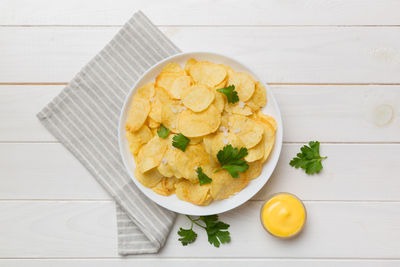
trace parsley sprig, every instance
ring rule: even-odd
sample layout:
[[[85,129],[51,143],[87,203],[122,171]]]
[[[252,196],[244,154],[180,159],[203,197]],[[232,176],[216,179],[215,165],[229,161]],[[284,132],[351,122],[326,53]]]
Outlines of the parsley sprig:
[[[182,134],[180,133],[174,136],[173,139],[172,145],[177,148],[183,151],[185,151],[190,141],[191,140]]]
[[[231,85],[225,88],[217,89],[217,91],[222,93],[226,95],[228,102],[233,104],[239,101],[239,99],[237,91],[235,91],[235,85]]]
[[[212,182],[212,179],[206,175],[203,171],[201,167],[198,167],[196,170],[196,172],[198,176],[200,186],[206,184],[208,184]]]
[[[328,157],[321,157],[320,154],[319,149],[320,143],[317,141],[310,141],[309,146],[305,145],[301,148],[301,153],[298,153],[296,157],[291,160],[289,164],[294,167],[297,168],[301,167],[300,168],[304,169],[307,174],[310,174],[319,173],[323,168],[321,161],[327,158]]]
[[[193,231],[193,225],[195,224],[206,231],[208,238],[208,242],[216,247],[220,247],[220,244],[229,243],[231,239],[229,231],[222,231],[229,229],[230,225],[218,220],[218,215],[200,216],[199,218],[195,219],[187,215],[185,216],[191,221],[191,225],[190,229],[186,229],[180,228],[178,235],[182,237],[177,240],[181,241],[182,245],[185,246],[196,241],[197,233]],[[199,223],[202,222],[202,224]]]
[[[168,138],[168,136],[170,132],[170,130],[162,124],[160,125],[160,129],[158,130],[157,131],[158,136],[161,138],[165,139],[167,136]]]
[[[217,158],[221,166],[220,168],[215,171],[216,172],[217,172],[223,169],[227,170],[231,176],[235,178],[239,177],[239,173],[237,172],[246,172],[249,167],[247,163],[243,158],[248,155],[248,151],[247,148],[243,147],[239,149],[237,148],[233,148],[231,144],[227,145],[221,150],[217,153]]]

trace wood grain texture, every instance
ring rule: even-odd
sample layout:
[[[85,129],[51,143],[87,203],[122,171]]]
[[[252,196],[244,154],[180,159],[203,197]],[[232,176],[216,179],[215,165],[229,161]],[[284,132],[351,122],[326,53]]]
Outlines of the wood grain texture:
[[[305,202],[308,212],[307,225],[302,235],[289,242],[274,238],[265,232],[259,221],[259,213],[262,201],[251,201],[232,211],[221,215],[221,219],[231,224],[230,230],[232,237],[232,242],[217,249],[208,244],[205,233],[196,228],[199,233],[198,240],[192,245],[184,247],[178,242],[176,233],[179,227],[188,226],[188,220],[183,216],[179,216],[170,235],[166,245],[157,256],[158,259],[190,257],[203,258],[277,258],[375,258],[383,258],[400,259],[398,244],[400,233],[398,225],[390,222],[400,221],[400,202],[374,203],[342,202]],[[97,202],[17,201],[1,201],[0,206],[0,213],[9,215],[0,217],[0,258],[40,258],[93,257],[114,258],[118,257],[116,249],[116,224],[113,203],[108,201]],[[244,249],[243,244],[250,244],[252,249]],[[153,258],[153,254],[138,257]]]
[[[292,1],[270,0],[251,0],[247,1],[235,0],[212,1],[212,0],[201,1],[161,0],[153,1],[138,0],[134,1],[126,0],[104,0],[100,1],[92,0],[81,1],[77,0],[63,1],[39,0],[34,2],[27,0],[2,0],[0,4],[0,10],[6,10],[0,18],[0,25],[121,25],[136,11],[140,9],[157,25],[355,25],[400,25],[400,20],[398,13],[400,3],[395,0],[366,0],[362,1],[354,0],[304,0]]]
[[[400,142],[400,86],[364,86],[356,85],[348,86],[297,85],[281,86],[275,85],[271,87],[281,109],[284,126],[284,142],[307,142],[312,139],[324,142]],[[40,85],[30,86],[22,86],[2,85],[0,89],[0,141],[6,142],[57,141],[43,126],[34,115],[62,90],[63,86],[44,86]],[[390,117],[381,115],[383,107],[389,113]]]
[[[398,267],[400,260],[358,260],[347,259],[343,260],[333,259],[265,259],[261,258],[225,259],[204,259],[194,258],[190,259],[168,258],[156,258],[148,259],[129,257],[130,258],[112,259],[106,259],[102,258],[94,259],[0,259],[0,265],[10,267],[28,266],[35,267],[68,267],[72,266],[77,267],[130,267],[134,266],[147,267],[163,267],[167,266],[180,267],[185,267],[189,266],[196,267],[212,266],[227,267],[240,267],[244,266],[259,267],[271,266],[278,267],[307,267],[314,265],[321,267],[334,267],[338,266],[345,267]]]
[[[180,27],[161,27],[162,31],[183,51],[210,51],[219,52],[233,57],[254,68],[266,82],[273,83],[400,83],[400,62],[399,39],[400,31],[399,27],[288,27]],[[121,27],[0,27],[0,36],[8,42],[0,42],[0,83],[15,82],[68,82],[112,37]]]
[[[302,144],[287,144],[283,146],[282,153],[277,168],[267,184],[253,199],[260,200],[266,199],[271,193],[286,191],[291,192],[306,200],[320,200],[383,201],[400,201],[400,180],[398,176],[398,163],[400,159],[400,145],[376,144],[325,144],[321,145],[321,155],[325,155],[329,158],[323,162],[324,168],[320,175],[309,176],[302,171],[289,166],[290,159],[294,157],[300,148]],[[0,144],[0,177],[7,177],[0,180],[0,199],[82,199],[87,200],[98,199],[110,200],[109,196],[79,162],[60,144]]]

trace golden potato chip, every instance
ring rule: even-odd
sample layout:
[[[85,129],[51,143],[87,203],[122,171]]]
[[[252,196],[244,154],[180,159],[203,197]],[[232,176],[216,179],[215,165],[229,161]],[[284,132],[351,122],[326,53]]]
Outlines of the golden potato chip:
[[[225,146],[229,144],[233,146],[235,148],[239,148],[239,149],[244,146],[242,142],[238,136],[232,132],[228,132],[224,133],[225,132],[218,132],[214,137],[212,141],[211,148],[211,155],[215,160],[217,157],[217,153]]]
[[[160,123],[154,120],[150,117],[148,119],[148,126],[152,129],[159,128],[160,124]]]
[[[154,97],[155,92],[154,83],[148,83],[138,89],[138,91],[135,95],[135,97],[140,97],[148,100],[153,97]]]
[[[225,101],[226,97],[221,93],[217,92],[215,92],[215,99],[213,103],[220,113],[221,112],[224,110],[226,99]]]
[[[179,199],[187,201],[192,203],[196,205],[204,206],[209,204],[212,200],[210,193],[210,184],[207,184],[200,186],[199,183],[194,184],[186,180],[180,179],[175,185],[176,190],[176,194]]]
[[[212,144],[216,134],[209,134],[211,135],[207,135],[203,137],[203,145],[208,154],[211,154],[212,152]]]
[[[159,98],[151,99],[154,100],[150,102],[150,107],[149,117],[154,121],[160,123],[162,119],[162,108],[163,104]]]
[[[260,83],[261,82],[256,82],[255,85],[255,90],[253,95],[246,103],[253,111],[257,110],[265,106],[267,102],[265,86]]]
[[[215,89],[220,89],[226,87],[227,87],[228,76],[226,76],[224,80],[222,82],[215,86]]]
[[[180,153],[179,151],[177,154],[177,168],[179,172],[184,178],[189,180],[193,183],[198,182],[198,176],[195,170],[199,167],[202,167],[204,172],[209,171],[209,166],[210,162],[209,159],[209,155],[203,146],[199,144],[193,144],[195,145],[190,145],[186,148],[185,152]],[[205,173],[208,174],[210,173]]]
[[[248,154],[244,159],[248,162],[252,162],[257,160],[262,159],[265,153],[265,143],[263,137],[261,140],[255,147],[248,149]]]
[[[190,140],[190,144],[198,144],[202,142],[203,141],[203,137],[202,136],[200,137],[191,137]]]
[[[151,187],[150,188],[155,186],[161,181],[162,177],[162,175],[155,169],[149,171],[145,173],[139,172],[141,171],[137,168],[135,168],[134,173],[135,178],[142,184],[147,187]]]
[[[231,85],[235,85],[235,90],[237,91],[239,98],[240,101],[244,102],[250,99],[254,93],[255,89],[255,83],[254,81],[249,74],[241,72],[235,72],[229,75],[228,84]]]
[[[141,147],[138,153],[137,160],[137,166],[140,172],[144,173],[149,170],[159,165],[164,154],[167,148],[167,139],[162,139],[157,136],[154,136],[149,142]]]
[[[249,162],[248,163],[249,167],[247,171],[246,172],[249,180],[252,180],[260,176],[261,173],[263,168],[263,164],[262,160],[255,160],[257,161]]]
[[[168,163],[168,159],[166,155],[168,152],[168,148],[167,150],[159,165],[157,167],[158,171],[164,176],[166,177],[170,177],[174,176],[174,171],[173,171]]]
[[[175,191],[175,184],[177,181],[178,180],[174,177],[168,178],[165,177],[161,179],[161,180],[156,186],[152,188],[153,191],[161,195],[168,196],[174,193]]]
[[[191,77],[189,76],[183,76],[176,78],[174,82],[172,84],[169,90],[169,92],[173,99],[181,99],[184,94],[189,90],[193,83],[193,81]]]
[[[191,58],[189,59],[188,59],[185,65],[184,70],[185,70],[187,75],[190,75],[190,70],[191,66],[195,64],[196,62],[197,64],[197,60],[196,60],[192,58]]]
[[[252,114],[253,113],[250,107],[244,104],[246,103],[241,102],[234,104],[230,104],[226,102],[224,107],[225,111],[229,113],[241,115],[248,116]]]
[[[233,178],[226,170],[222,170],[217,172],[212,175],[212,180],[210,192],[213,199],[218,200],[226,199],[227,198],[246,187],[248,183],[248,178],[246,173],[238,173],[240,174],[238,178]]]
[[[165,89],[172,98],[173,96],[172,92],[172,87],[175,82],[177,78],[179,78],[185,76],[179,73],[163,72],[156,77],[156,84],[155,82],[156,87],[161,87]]]
[[[146,120],[150,110],[150,106],[149,101],[143,98],[138,97],[134,97],[132,101],[131,107],[127,117],[126,124],[126,130],[127,130],[133,133],[134,132],[140,129]]]
[[[273,127],[270,123],[266,122],[267,123],[263,123],[264,127],[264,138],[263,136],[264,144],[264,155],[262,159],[263,163],[267,160],[271,152],[275,142],[275,131]]]
[[[168,92],[164,88],[160,87],[155,87],[155,94],[154,98],[157,99],[159,99],[162,104],[167,104],[171,102],[172,102],[172,100]]]
[[[178,120],[179,116],[184,112],[181,112],[182,108],[183,107],[179,104],[174,102],[172,102],[168,105],[163,105],[162,108],[162,123],[165,127],[169,128],[171,132],[175,133],[179,132],[178,127]]]
[[[162,72],[167,73],[165,72],[173,73],[177,73],[182,75],[186,74],[185,73],[184,69],[178,64],[176,63],[168,63],[163,67]]]
[[[225,79],[226,75],[226,71],[224,67],[217,64],[206,61],[199,61],[190,67],[190,74],[195,82],[206,85],[207,86],[211,88],[213,88],[219,84]]]
[[[259,123],[245,116],[239,115],[232,115],[228,117],[231,124],[230,128],[232,132],[236,134],[240,139],[245,147],[249,149],[255,147],[261,140],[263,136],[264,131],[264,127]]]
[[[143,125],[139,130],[133,133],[128,131],[126,132],[126,136],[128,141],[130,150],[132,154],[136,155],[143,144],[147,143],[153,136],[153,135],[150,129],[145,125]]]
[[[277,129],[277,124],[274,118],[270,116],[263,114],[260,110],[257,114],[259,120],[264,123],[269,123],[272,127],[274,130],[275,132]]]
[[[178,126],[179,132],[188,137],[196,137],[203,136],[207,134],[211,133],[217,130],[220,124],[221,120],[221,114],[214,105],[210,105],[207,109],[201,112],[194,112],[188,109],[181,112],[179,116],[178,122]]]
[[[200,112],[206,109],[213,102],[216,94],[205,86],[203,85],[197,84],[192,86],[191,86],[183,96],[182,101],[185,106],[195,112]]]

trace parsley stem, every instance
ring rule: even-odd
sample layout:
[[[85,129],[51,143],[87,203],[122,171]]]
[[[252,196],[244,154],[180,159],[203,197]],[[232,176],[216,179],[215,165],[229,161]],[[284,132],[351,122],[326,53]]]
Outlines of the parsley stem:
[[[192,227],[194,223],[195,224],[200,227],[204,229],[205,229],[207,228],[202,225],[196,222],[201,218],[196,219],[192,219],[190,216],[186,215],[185,215],[192,223]]]

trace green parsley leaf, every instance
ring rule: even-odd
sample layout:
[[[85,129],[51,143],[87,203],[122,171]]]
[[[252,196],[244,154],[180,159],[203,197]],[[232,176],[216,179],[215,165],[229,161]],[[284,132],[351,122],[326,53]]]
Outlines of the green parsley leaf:
[[[174,136],[173,139],[172,145],[177,148],[183,151],[185,151],[190,141],[191,140],[182,134],[180,133]]]
[[[160,138],[164,138],[165,140],[166,136],[167,138],[170,132],[171,131],[167,128],[162,124],[161,123],[160,128],[161,129],[157,130],[157,133]]]
[[[212,182],[212,179],[206,175],[203,171],[201,167],[198,167],[196,170],[198,177],[200,186],[204,184],[208,184]]]
[[[239,98],[237,92],[235,90],[235,85],[231,85],[225,88],[217,89],[217,91],[222,93],[226,95],[228,102],[233,104],[239,101]]]
[[[230,225],[220,221],[218,221],[218,215],[211,215],[209,216],[201,216],[200,218],[206,225],[206,230],[208,238],[209,243],[215,246],[215,247],[219,247],[221,243],[222,244],[227,243],[231,240],[229,231],[220,231],[223,230],[229,229]]]
[[[178,235],[182,237],[178,239],[182,244],[184,246],[188,245],[188,244],[192,243],[196,240],[197,236],[197,232],[196,234],[192,229],[186,229],[180,228],[178,232]]]
[[[319,152],[319,148],[320,144],[318,141],[310,141],[309,146],[305,145],[306,146],[301,147],[301,153],[298,153],[296,157],[291,160],[289,164],[294,167],[297,168],[301,167],[300,168],[304,169],[307,174],[310,174],[319,173],[323,168],[321,161],[327,158],[328,157],[321,157]]]
[[[235,178],[239,177],[239,173],[237,172],[246,172],[249,167],[247,163],[243,158],[248,155],[248,153],[247,148],[243,147],[238,150],[237,148],[233,148],[231,144],[227,145],[221,150],[217,153],[217,158],[222,167],[215,171],[217,172],[223,169],[224,169],[228,171],[231,176]]]

